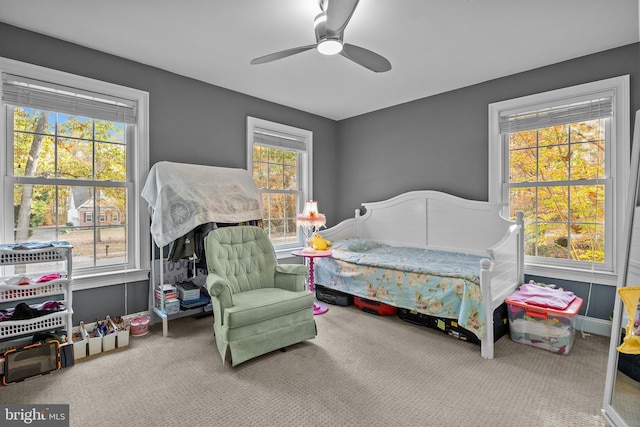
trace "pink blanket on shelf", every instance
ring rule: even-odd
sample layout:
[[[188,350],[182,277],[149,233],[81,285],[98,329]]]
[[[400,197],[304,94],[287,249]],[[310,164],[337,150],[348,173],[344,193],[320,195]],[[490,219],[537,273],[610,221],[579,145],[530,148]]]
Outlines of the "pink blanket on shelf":
[[[519,290],[510,296],[508,300],[526,303],[531,305],[558,310],[564,310],[573,302],[576,297],[573,292],[541,286],[533,284],[524,284],[520,286]]]

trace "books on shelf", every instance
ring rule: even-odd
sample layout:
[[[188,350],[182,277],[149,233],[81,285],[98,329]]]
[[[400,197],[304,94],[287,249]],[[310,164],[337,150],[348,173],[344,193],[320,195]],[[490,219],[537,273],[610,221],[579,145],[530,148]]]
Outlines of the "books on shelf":
[[[164,297],[165,301],[174,300],[179,299],[179,294],[177,289],[175,286],[168,284],[164,284],[161,291],[160,285],[155,289],[154,294],[157,300],[162,299],[162,295],[164,292]]]
[[[200,291],[200,287],[191,281],[185,281],[177,284],[176,286],[179,294],[179,298],[184,301],[197,301],[200,297],[201,292]]]
[[[160,307],[163,294],[164,294],[165,306],[167,314],[171,314],[179,309],[186,310],[205,306],[210,303],[210,299],[208,295],[202,294],[199,286],[190,281],[187,281],[176,284],[178,285],[165,284],[161,287],[158,285],[154,291],[156,306]]]
[[[204,295],[200,295],[198,299],[184,301],[181,301],[180,306],[181,309],[186,310],[199,307],[205,306],[210,303],[210,299],[208,296]]]

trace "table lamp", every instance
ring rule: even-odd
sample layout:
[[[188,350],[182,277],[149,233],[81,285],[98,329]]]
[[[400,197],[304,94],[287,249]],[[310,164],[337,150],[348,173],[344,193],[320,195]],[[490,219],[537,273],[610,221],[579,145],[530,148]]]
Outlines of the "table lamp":
[[[317,201],[309,200],[305,202],[304,211],[296,216],[296,225],[302,227],[306,240],[306,245],[302,252],[308,253],[312,253],[316,251],[311,244],[311,238],[314,232],[326,225],[326,219],[325,215],[318,212]]]

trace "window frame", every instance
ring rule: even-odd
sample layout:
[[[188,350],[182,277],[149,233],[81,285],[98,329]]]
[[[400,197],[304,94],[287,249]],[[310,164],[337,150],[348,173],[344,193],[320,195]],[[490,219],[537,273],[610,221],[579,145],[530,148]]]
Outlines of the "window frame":
[[[298,169],[297,173],[298,175],[299,192],[297,212],[301,212],[304,206],[304,202],[313,198],[312,190],[313,144],[313,132],[308,130],[303,129],[279,123],[253,117],[247,115],[247,169],[253,177],[253,160],[254,132],[256,128],[272,131],[276,133],[282,133],[296,136],[303,140],[306,147],[305,151],[299,153]],[[274,248],[278,257],[286,257],[290,256],[290,252],[303,247],[305,243],[305,238],[299,227],[297,227],[297,241],[292,244],[274,244]]]
[[[488,143],[488,178],[489,202],[502,205],[504,217],[509,215],[508,200],[505,200],[505,187],[508,169],[508,150],[499,129],[499,117],[504,114],[570,103],[573,99],[588,96],[597,97],[599,93],[613,91],[613,117],[610,121],[610,137],[607,141],[607,157],[605,157],[605,179],[611,187],[610,194],[604,199],[610,214],[605,219],[605,226],[612,235],[610,262],[606,267],[597,267],[591,263],[585,263],[584,267],[578,267],[573,263],[551,258],[547,263],[542,257],[525,256],[525,273],[539,276],[616,286],[617,282],[618,262],[622,249],[620,244],[624,214],[624,206],[629,177],[630,161],[630,95],[629,74],[611,78],[489,104],[488,109],[489,122]]]
[[[50,82],[54,84],[135,100],[137,104],[137,122],[133,129],[133,139],[131,151],[127,151],[129,179],[131,189],[128,204],[129,231],[128,238],[132,240],[128,248],[129,265],[121,269],[108,271],[98,268],[78,274],[74,272],[74,291],[137,281],[147,281],[150,268],[150,220],[148,212],[144,209],[139,195],[144,184],[149,170],[149,121],[148,117],[149,105],[149,96],[147,92],[48,68],[0,57],[0,71],[33,79]],[[8,210],[13,208],[12,190],[8,188],[13,185],[16,180],[8,175],[8,161],[13,158],[8,137],[8,130],[12,123],[7,123],[7,114],[0,114],[0,152],[4,153],[6,161],[0,161],[0,176],[2,180],[0,187],[0,199],[5,207],[3,211],[3,218],[13,218],[13,213],[7,215]],[[7,243],[13,240],[13,221],[1,221],[0,226],[0,242]],[[2,86],[0,82],[0,99],[2,99]],[[3,111],[6,105],[2,102]]]

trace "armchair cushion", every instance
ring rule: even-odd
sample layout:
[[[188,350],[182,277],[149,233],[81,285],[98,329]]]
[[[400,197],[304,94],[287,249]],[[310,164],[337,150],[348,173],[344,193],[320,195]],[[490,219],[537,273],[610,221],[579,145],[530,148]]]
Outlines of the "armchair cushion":
[[[223,324],[231,329],[268,320],[309,308],[313,305],[313,294],[307,291],[293,292],[276,288],[267,288],[234,294],[234,306],[225,310]]]

